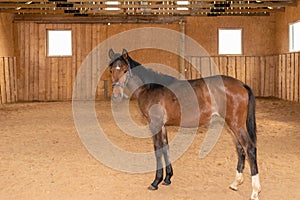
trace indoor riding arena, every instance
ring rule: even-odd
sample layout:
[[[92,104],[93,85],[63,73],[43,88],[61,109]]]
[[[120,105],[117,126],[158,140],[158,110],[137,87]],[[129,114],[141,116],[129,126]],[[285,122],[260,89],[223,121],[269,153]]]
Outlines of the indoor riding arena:
[[[300,0],[253,0],[248,1],[170,0],[130,0],[0,0],[0,200],[7,200],[78,200],[120,199],[213,200],[217,199],[234,200],[248,199],[263,200],[300,200],[300,4]],[[232,82],[244,85],[243,89],[235,89],[222,82],[220,88],[227,95],[224,101],[225,111],[238,113],[245,107],[231,105],[226,92],[230,89],[232,101],[236,102],[247,88],[245,114],[227,116],[217,135],[213,135],[210,130],[215,130],[213,119],[218,118],[221,123],[222,114],[216,111],[219,107],[219,96],[210,96],[207,101],[211,103],[209,107],[192,103],[192,95],[178,85],[172,89],[151,79],[149,84],[144,82],[131,92],[129,87],[137,76],[131,63],[143,64],[146,72],[159,77],[175,77],[178,82],[195,83],[191,79],[200,79],[206,84],[215,84],[211,76],[226,80],[225,76],[233,77]],[[200,112],[208,110],[208,123],[195,128],[183,128],[167,124],[169,118],[163,117],[157,134],[153,134],[153,116],[149,108],[149,116],[141,111],[141,104],[147,100],[140,100],[138,94],[150,91],[148,97],[159,98],[155,91],[171,91],[174,98],[169,98],[170,102],[179,102],[176,93],[184,94],[184,102],[180,102],[181,110],[173,115],[183,115],[185,107],[196,105]],[[230,117],[248,119],[236,129],[241,135],[235,138],[231,126],[237,124],[226,121]],[[254,122],[257,131],[251,134],[248,128],[250,108],[255,109]],[[171,144],[165,148],[157,148],[155,139],[166,134],[166,129],[169,137],[161,140]],[[255,97],[256,107],[251,107],[251,89]],[[163,164],[164,182],[159,167],[162,160]],[[164,117],[168,111],[165,106],[161,113]],[[166,106],[162,100],[153,105]],[[249,150],[249,145],[255,149],[255,153]],[[122,73],[118,80],[116,73]],[[203,98],[200,92],[196,98]],[[201,153],[206,148],[205,156]],[[170,154],[171,163],[167,159]],[[254,168],[257,163],[258,171]],[[245,163],[243,171],[243,158]]]

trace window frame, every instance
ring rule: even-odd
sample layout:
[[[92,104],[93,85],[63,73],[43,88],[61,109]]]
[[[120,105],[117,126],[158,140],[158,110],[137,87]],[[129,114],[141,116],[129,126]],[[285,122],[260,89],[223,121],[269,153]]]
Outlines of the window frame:
[[[73,34],[72,29],[46,29],[46,56],[49,57],[72,57],[73,55],[73,44],[72,46]],[[71,33],[70,50],[71,50],[70,53],[72,54],[59,54],[61,55],[55,54],[50,54],[50,47],[49,32],[52,31],[67,31]]]
[[[292,38],[291,35],[291,26],[296,25],[294,24],[298,24],[300,29],[300,20],[290,23],[289,24],[289,29],[288,27],[289,31],[289,40],[288,38],[289,44],[288,43],[289,48],[289,52],[292,53],[296,52],[300,52],[300,46],[299,44],[299,49],[295,49],[294,46],[295,46],[294,43],[295,45],[294,41],[294,37],[296,34],[295,35],[293,31],[292,34]],[[300,41],[300,36],[298,36],[299,38],[298,40]]]
[[[242,27],[237,27],[231,28],[225,27],[227,28],[220,27],[219,29],[218,27],[217,39],[217,43],[218,55],[243,55],[244,50],[243,47],[244,39],[243,32],[244,32]],[[240,53],[224,53],[220,52],[220,30],[232,30],[234,31],[239,30],[241,34],[240,49]]]

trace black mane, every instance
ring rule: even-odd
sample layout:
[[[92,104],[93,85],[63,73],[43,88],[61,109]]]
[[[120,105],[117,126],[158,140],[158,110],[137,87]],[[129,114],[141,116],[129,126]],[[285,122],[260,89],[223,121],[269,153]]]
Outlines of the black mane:
[[[146,86],[148,90],[149,89],[158,88],[170,85],[171,84],[177,80],[176,78],[171,76],[153,71],[152,69],[146,68],[139,63],[134,60],[130,57],[128,55],[128,59],[129,65],[133,72],[133,74],[137,75],[142,81]]]

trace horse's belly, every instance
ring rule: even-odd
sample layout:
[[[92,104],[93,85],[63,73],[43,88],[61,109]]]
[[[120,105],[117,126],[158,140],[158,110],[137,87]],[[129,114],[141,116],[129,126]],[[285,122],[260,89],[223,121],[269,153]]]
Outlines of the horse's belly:
[[[211,112],[207,113],[201,113],[193,114],[191,113],[184,116],[186,117],[181,117],[181,115],[176,118],[174,116],[167,119],[165,125],[172,126],[180,126],[186,128],[192,128],[202,126],[208,124],[209,124],[211,117]]]

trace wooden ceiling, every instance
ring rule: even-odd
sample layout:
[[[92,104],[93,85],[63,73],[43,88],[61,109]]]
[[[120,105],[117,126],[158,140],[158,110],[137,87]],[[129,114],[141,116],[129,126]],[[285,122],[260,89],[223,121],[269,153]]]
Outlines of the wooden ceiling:
[[[19,16],[29,16],[33,17],[50,16],[56,16],[81,17],[93,16],[97,17],[104,16],[125,16],[130,17],[134,16],[151,17],[156,16],[160,17],[165,16],[237,16],[267,16],[274,12],[283,12],[287,6],[296,6],[298,0],[276,0],[234,1],[221,1],[201,0],[199,1],[187,0],[137,0],[74,0],[0,0],[0,12],[13,13],[17,14]]]

